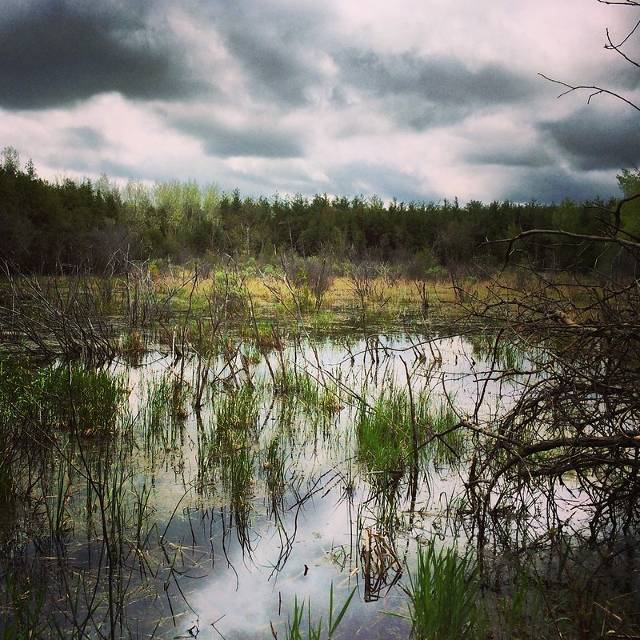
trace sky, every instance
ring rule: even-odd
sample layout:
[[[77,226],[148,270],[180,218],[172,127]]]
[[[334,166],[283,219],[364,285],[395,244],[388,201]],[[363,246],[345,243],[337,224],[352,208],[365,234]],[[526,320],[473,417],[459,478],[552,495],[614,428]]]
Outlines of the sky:
[[[575,93],[558,98],[562,88],[540,77],[539,73],[571,83],[603,86],[637,101],[640,92],[640,70],[604,47],[607,27],[614,41],[621,40],[640,17],[640,9],[585,0],[254,0],[100,0],[4,0],[0,20],[0,147],[13,146],[47,179],[108,176],[118,181],[194,180],[251,195],[296,194],[374,195],[401,200],[476,200],[555,201],[617,195],[616,172],[640,165],[640,113],[610,97]],[[630,56],[639,50],[640,30],[623,45]]]

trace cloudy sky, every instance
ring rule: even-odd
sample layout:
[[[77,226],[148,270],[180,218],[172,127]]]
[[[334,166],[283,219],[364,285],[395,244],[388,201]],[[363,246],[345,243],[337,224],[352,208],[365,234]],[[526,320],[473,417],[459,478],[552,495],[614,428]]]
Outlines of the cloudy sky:
[[[615,172],[640,164],[640,114],[604,95],[586,105],[586,94],[555,98],[561,90],[538,76],[538,72],[574,83],[601,84],[636,100],[640,91],[640,70],[604,48],[606,26],[615,38],[622,38],[640,16],[638,8],[610,6],[591,0],[281,0],[101,0],[4,0],[0,20],[0,146],[14,145],[46,178],[108,175],[119,180],[193,179],[252,194],[297,193],[360,194],[402,199],[556,200],[617,193]],[[637,34],[624,45],[632,56],[639,50]]]

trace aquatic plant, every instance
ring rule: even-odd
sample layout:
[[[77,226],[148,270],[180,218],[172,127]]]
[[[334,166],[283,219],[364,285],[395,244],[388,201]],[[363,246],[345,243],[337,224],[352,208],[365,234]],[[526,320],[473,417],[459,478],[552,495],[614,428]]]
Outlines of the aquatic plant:
[[[173,378],[166,375],[157,375],[152,377],[146,382],[144,395],[142,399],[141,419],[144,444],[153,462],[159,452],[175,451],[181,444],[187,415],[186,402],[186,385],[178,379]]]
[[[56,429],[75,430],[83,435],[105,434],[113,430],[122,411],[126,392],[123,381],[106,370],[74,363],[47,366],[34,372],[18,364],[14,371],[12,363],[5,362],[0,369],[0,403],[4,419],[12,419],[31,426],[37,425]]]
[[[493,363],[493,367],[504,370],[505,372],[521,370],[524,364],[524,354],[523,345],[517,342],[514,336],[507,337],[501,332],[492,332],[484,331],[467,337],[473,348],[473,352],[475,356]]]
[[[409,614],[412,624],[412,637],[418,640],[441,640],[482,638],[485,624],[480,603],[479,583],[477,577],[477,566],[470,552],[461,555],[453,548],[443,548],[437,549],[435,540],[431,539],[428,543],[418,548],[417,566],[414,572],[409,571],[409,583],[405,588],[409,601]]]
[[[306,371],[298,371],[293,366],[289,367],[287,366],[279,369],[275,372],[274,387],[274,391],[280,395],[293,395],[309,404],[313,404],[317,402],[318,394],[318,384]]]
[[[303,410],[308,414],[327,416],[334,414],[341,409],[339,392],[335,384],[317,379],[307,371],[298,369],[294,366],[283,366],[275,372],[273,384],[275,394],[282,397],[287,401],[299,401]]]
[[[402,476],[413,452],[417,451],[417,435],[425,426],[417,421],[417,415],[406,390],[393,388],[379,396],[371,407],[362,403],[359,408],[356,420],[356,429],[358,444],[358,457],[373,477],[380,476],[385,483],[392,479],[397,479]]]
[[[239,390],[231,393],[219,395],[215,402],[215,422],[218,432],[233,432],[254,431],[257,427],[259,412],[259,397],[253,386],[243,385]]]
[[[458,462],[465,446],[465,432],[461,429],[455,427],[461,422],[449,403],[441,402],[435,410],[429,403],[420,403],[418,409],[420,413],[419,419],[421,423],[428,425],[430,432],[430,445],[435,461],[452,465]]]
[[[286,486],[285,473],[285,462],[284,458],[285,452],[279,437],[275,436],[268,444],[266,451],[265,459],[262,466],[266,480],[267,487],[271,501],[271,507],[274,512],[281,506]]]
[[[307,613],[305,622],[305,602],[299,603],[296,595],[294,602],[294,609],[292,615],[289,619],[285,632],[285,640],[321,640],[324,638],[331,640],[334,636],[338,627],[341,623],[351,602],[356,591],[355,587],[334,617],[334,589],[332,583],[330,588],[328,621],[324,635],[323,632],[323,618],[321,617],[316,621],[312,620],[311,602],[309,600],[306,606]],[[272,625],[272,631],[274,638],[278,637]]]

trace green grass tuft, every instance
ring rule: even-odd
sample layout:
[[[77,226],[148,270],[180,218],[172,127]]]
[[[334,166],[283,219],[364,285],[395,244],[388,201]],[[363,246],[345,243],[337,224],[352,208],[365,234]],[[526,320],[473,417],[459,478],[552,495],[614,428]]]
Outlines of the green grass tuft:
[[[437,549],[433,538],[428,544],[418,549],[418,564],[415,572],[409,572],[409,584],[405,589],[409,598],[410,616],[412,624],[412,637],[418,640],[449,640],[454,639],[469,640],[484,637],[485,622],[480,601],[479,583],[477,577],[477,566],[471,554],[460,555],[453,548]]]

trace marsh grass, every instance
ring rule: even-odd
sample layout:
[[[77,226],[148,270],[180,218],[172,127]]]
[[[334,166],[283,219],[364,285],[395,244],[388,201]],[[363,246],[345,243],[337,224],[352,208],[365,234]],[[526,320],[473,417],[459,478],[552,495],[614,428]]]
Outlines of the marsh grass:
[[[402,477],[412,463],[416,468],[430,461],[452,465],[458,464],[465,449],[464,432],[457,427],[459,420],[451,404],[441,402],[436,408],[428,393],[410,394],[406,388],[392,388],[380,394],[370,406],[361,403],[356,418],[356,432],[358,447],[358,458],[378,485],[393,483]]]
[[[262,465],[271,502],[273,511],[275,511],[281,506],[286,487],[285,450],[280,437],[274,436],[269,443],[265,451],[264,460]]]
[[[453,548],[436,548],[435,540],[431,539],[427,544],[418,549],[417,567],[413,572],[409,572],[409,583],[405,588],[409,601],[409,614],[412,625],[412,637],[418,640],[450,640],[454,638],[467,640],[484,638],[486,623],[482,607],[479,586],[477,565],[470,553],[461,555]]]
[[[250,551],[251,547],[250,537],[251,533],[251,517],[253,501],[255,494],[255,467],[256,453],[249,446],[243,446],[224,457],[221,467],[221,477],[222,485],[229,497],[229,508],[235,525],[237,537],[243,551]]]
[[[332,583],[330,587],[328,618],[325,629],[323,617],[313,620],[310,600],[305,604],[304,599],[300,604],[296,595],[293,612],[289,618],[285,632],[285,640],[331,640],[334,636],[346,613],[356,591],[355,587],[337,612],[334,609],[334,589]],[[271,626],[274,638],[279,638]]]
[[[168,452],[177,450],[182,442],[185,420],[188,414],[186,407],[187,394],[185,384],[166,375],[151,377],[146,383],[143,397],[142,408],[140,412],[144,445],[152,463],[158,456],[160,452]]]
[[[429,430],[430,410],[429,397],[421,393],[415,399],[403,388],[392,388],[380,394],[371,406],[360,404],[356,418],[356,430],[359,459],[374,479],[374,484],[387,484],[401,478],[410,463],[417,464],[419,456],[423,461],[431,452],[426,446],[418,450],[418,443],[422,441]]]
[[[277,370],[275,374],[274,387],[274,392],[278,395],[293,395],[309,405],[317,404],[319,394],[317,382],[306,372],[302,371],[297,371],[292,367],[285,366]]]
[[[154,376],[146,382],[145,394],[142,413],[144,425],[148,433],[154,433],[161,432],[170,416],[172,395],[170,382],[166,376]]]
[[[409,403],[405,392],[394,389],[379,396],[371,408],[361,404],[356,419],[356,427],[358,442],[358,455],[360,460],[371,473],[389,475],[397,477],[403,474],[406,464],[405,457],[411,445],[411,419]]]
[[[106,435],[114,431],[122,414],[127,391],[121,378],[104,369],[94,368],[80,363],[54,364],[33,371],[23,366],[4,361],[0,373],[0,409],[3,420],[12,420],[32,427],[76,431],[84,436]]]
[[[447,464],[452,466],[458,463],[465,449],[465,432],[461,429],[455,429],[460,420],[449,403],[441,402],[436,409],[425,403],[421,403],[419,410],[424,413],[419,418],[422,424],[428,424],[433,438],[430,447],[433,453],[434,461]]]
[[[210,424],[202,431],[198,467],[201,488],[217,491],[221,489],[229,508],[232,523],[235,527],[237,537],[243,553],[251,552],[251,517],[256,490],[256,480],[259,455],[257,447],[259,431],[260,394],[253,386],[245,385],[230,393],[219,393],[214,398],[214,408]]]
[[[275,395],[300,402],[303,410],[308,414],[315,415],[329,416],[336,413],[341,409],[340,394],[335,384],[322,382],[311,375],[308,371],[295,369],[295,366],[283,366],[275,372],[273,387]]]
[[[523,369],[525,361],[525,352],[522,345],[511,339],[485,331],[467,337],[472,346],[474,355],[477,357],[494,363],[494,367],[498,368],[506,372],[520,371]]]
[[[258,426],[260,399],[258,391],[252,385],[243,385],[240,389],[231,393],[220,394],[214,399],[215,421],[217,431],[222,434],[228,434],[232,432],[238,434],[255,433]]]

